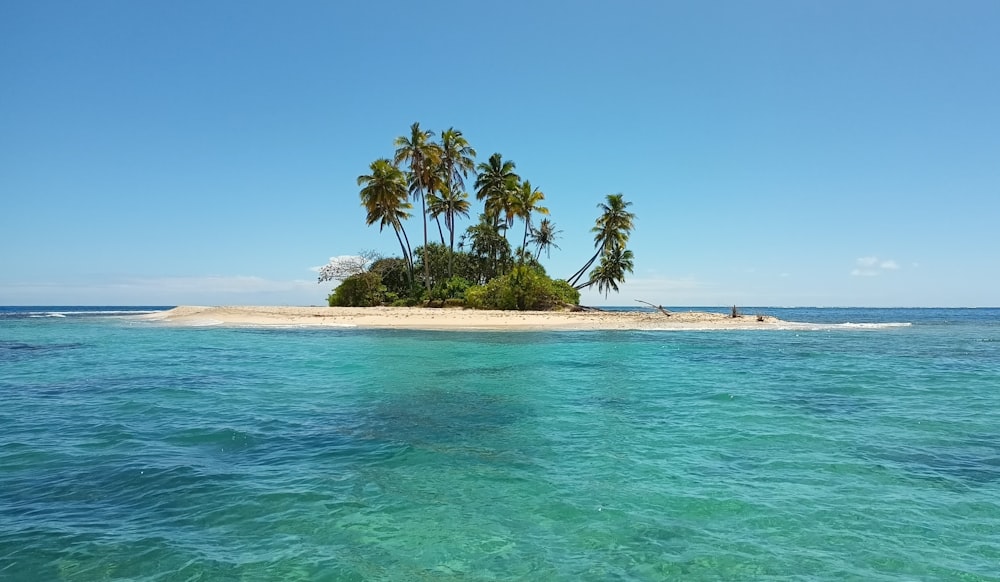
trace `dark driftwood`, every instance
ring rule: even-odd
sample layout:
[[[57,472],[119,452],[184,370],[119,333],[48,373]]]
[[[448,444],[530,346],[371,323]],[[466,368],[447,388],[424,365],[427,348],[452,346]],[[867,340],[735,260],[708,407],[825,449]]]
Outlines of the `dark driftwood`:
[[[651,303],[645,301],[639,300],[635,300],[635,301],[648,305],[653,308],[656,309],[661,313],[669,317],[671,313],[660,305],[655,305]]]
[[[561,304],[563,308],[569,309],[572,312],[604,312],[606,311],[595,307],[591,307],[575,304],[564,303]]]

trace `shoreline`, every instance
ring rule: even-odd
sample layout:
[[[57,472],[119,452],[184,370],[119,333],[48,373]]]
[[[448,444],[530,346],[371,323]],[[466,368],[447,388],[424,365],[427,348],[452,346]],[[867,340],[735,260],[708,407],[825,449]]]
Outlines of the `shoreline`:
[[[669,317],[659,312],[586,312],[494,311],[453,308],[392,307],[345,308],[341,307],[218,306],[214,307],[180,306],[166,311],[137,316],[140,320],[186,327],[290,327],[396,329],[442,331],[535,331],[558,330],[562,331],[653,330],[766,330],[795,328],[804,325],[784,321],[772,316],[762,316],[762,322],[755,313],[733,318],[728,314],[704,312],[672,312]]]

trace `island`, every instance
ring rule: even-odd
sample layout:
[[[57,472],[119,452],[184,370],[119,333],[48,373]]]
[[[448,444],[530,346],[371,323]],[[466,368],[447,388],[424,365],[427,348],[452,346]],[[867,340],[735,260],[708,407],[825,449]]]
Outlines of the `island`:
[[[181,306],[165,311],[139,316],[144,321],[180,326],[213,326],[353,328],[471,331],[486,330],[530,331],[559,330],[748,330],[789,329],[799,325],[766,315],[737,315],[698,311],[665,313],[658,311],[513,311],[449,308],[395,307],[384,306],[359,308],[345,307],[231,306],[202,307],[196,306]]]

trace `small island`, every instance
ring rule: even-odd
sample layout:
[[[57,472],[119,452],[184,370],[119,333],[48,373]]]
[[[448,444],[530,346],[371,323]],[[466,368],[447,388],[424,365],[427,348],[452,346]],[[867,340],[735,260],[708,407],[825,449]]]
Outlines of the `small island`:
[[[211,307],[182,306],[166,311],[140,316],[144,320],[179,326],[212,326],[352,328],[431,330],[452,331],[547,331],[618,330],[746,330],[787,329],[804,325],[786,322],[770,316],[744,316],[732,317],[732,313],[694,312],[671,312],[669,316],[657,311],[627,312],[589,311],[525,311],[481,310],[454,308],[438,309],[381,306],[360,308],[340,307],[285,307],[245,306]]]
[[[593,286],[606,295],[616,291],[634,267],[634,254],[626,247],[636,219],[622,193],[606,195],[592,229],[594,249],[588,249],[581,266],[565,278],[551,278],[539,260],[552,252],[560,232],[548,217],[535,224],[536,215],[548,215],[543,192],[515,172],[515,163],[494,152],[487,162],[475,164],[476,153],[458,129],[446,129],[435,142],[433,133],[413,123],[408,134],[396,138],[394,156],[375,160],[357,180],[367,225],[391,230],[399,244],[400,256],[384,256],[372,250],[334,258],[319,271],[319,282],[339,282],[327,299],[328,307],[203,307],[185,306],[143,316],[144,320],[183,326],[345,327],[438,330],[634,330],[784,329],[791,325],[768,315],[741,316],[735,307],[725,313],[673,312],[639,299],[651,309],[640,311],[606,311],[580,306],[580,290]],[[470,216],[472,208],[464,180],[474,177],[475,198],[483,204],[476,223],[459,233],[456,219]],[[423,245],[413,247],[404,223],[413,216],[414,203],[418,203]]]
[[[540,261],[543,251],[548,258],[561,232],[549,218],[535,219],[549,214],[543,191],[516,173],[516,163],[496,153],[477,165],[475,161],[476,152],[457,128],[444,129],[436,142],[433,133],[413,123],[408,134],[395,138],[393,155],[371,162],[369,172],[356,178],[367,224],[394,233],[401,256],[384,256],[372,251],[334,258],[320,270],[319,282],[340,282],[326,300],[331,307],[463,307],[486,310],[562,310],[579,305],[581,289],[592,287],[605,294],[617,292],[627,273],[633,272],[634,256],[626,247],[636,219],[622,193],[608,195],[597,205],[600,212],[591,230],[594,236],[594,249],[586,251],[581,267],[563,278],[551,278]],[[456,222],[473,212],[465,182],[474,179],[475,200],[483,204],[477,222],[460,232]],[[416,214],[422,233],[422,245],[414,246],[405,223]]]

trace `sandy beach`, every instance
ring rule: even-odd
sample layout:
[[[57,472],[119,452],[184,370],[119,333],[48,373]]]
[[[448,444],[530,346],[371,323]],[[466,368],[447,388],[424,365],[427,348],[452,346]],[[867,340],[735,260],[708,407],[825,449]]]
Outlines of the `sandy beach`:
[[[794,325],[765,314],[759,322],[757,314],[746,314],[735,319],[724,313],[690,312],[674,312],[669,316],[656,312],[534,312],[392,307],[349,308],[331,307],[223,306],[215,307],[182,306],[167,311],[141,316],[146,320],[181,326],[345,327],[438,330],[671,330],[746,329],[781,329]]]

